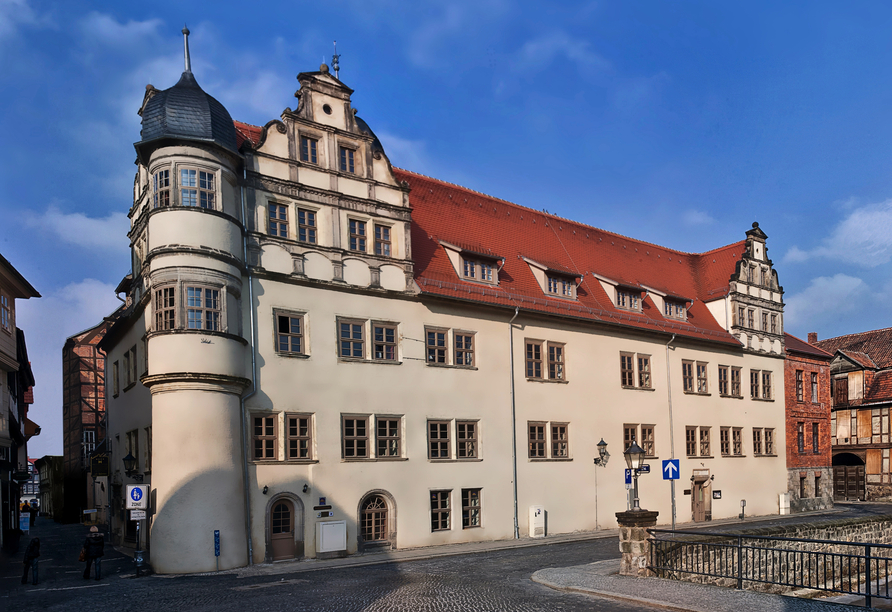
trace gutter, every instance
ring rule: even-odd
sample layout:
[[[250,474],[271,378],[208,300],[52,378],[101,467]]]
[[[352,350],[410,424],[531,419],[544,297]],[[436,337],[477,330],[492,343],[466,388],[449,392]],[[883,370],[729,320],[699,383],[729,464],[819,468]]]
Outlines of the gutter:
[[[514,539],[520,539],[519,533],[518,512],[517,458],[516,404],[515,395],[515,387],[513,339],[513,323],[519,313],[519,307],[515,307],[515,311],[514,315],[509,322],[509,357],[511,416],[512,438],[513,493],[514,519]]]
[[[246,180],[246,169],[243,164],[243,182],[240,189],[243,227],[243,256],[248,284],[250,323],[251,375],[251,391],[240,398],[240,426],[242,442],[243,460],[243,472],[245,496],[246,539],[248,558],[248,566],[253,565],[253,548],[250,485],[248,459],[249,447],[247,437],[247,423],[246,400],[253,396],[257,390],[256,332],[253,287],[253,279],[248,261],[247,246],[247,225],[245,188]]]

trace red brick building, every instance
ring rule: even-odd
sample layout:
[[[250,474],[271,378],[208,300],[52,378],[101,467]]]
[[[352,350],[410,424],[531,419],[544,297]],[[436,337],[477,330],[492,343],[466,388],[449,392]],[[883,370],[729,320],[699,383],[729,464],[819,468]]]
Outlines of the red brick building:
[[[791,510],[795,512],[828,508],[833,506],[832,457],[830,438],[830,365],[833,355],[785,332],[785,399],[787,466]]]

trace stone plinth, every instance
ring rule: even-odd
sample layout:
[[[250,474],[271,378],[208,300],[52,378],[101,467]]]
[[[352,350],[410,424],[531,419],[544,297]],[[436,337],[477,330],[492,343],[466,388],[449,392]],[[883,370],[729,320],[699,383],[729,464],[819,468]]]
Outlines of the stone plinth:
[[[647,529],[656,525],[658,512],[643,510],[618,512],[616,516],[619,526],[619,543],[622,556],[620,574],[628,576],[643,577],[650,575],[647,565],[648,555],[648,538]]]

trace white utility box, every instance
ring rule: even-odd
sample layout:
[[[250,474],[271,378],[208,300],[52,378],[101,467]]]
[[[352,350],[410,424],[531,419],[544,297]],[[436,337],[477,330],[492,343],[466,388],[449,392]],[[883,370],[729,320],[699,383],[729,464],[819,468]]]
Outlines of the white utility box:
[[[530,506],[529,513],[529,536],[532,538],[540,538],[545,537],[546,533],[545,514],[544,506],[538,505]]]
[[[779,493],[779,515],[786,515],[790,514],[790,493]]]
[[[347,546],[347,528],[346,521],[325,521],[316,523],[316,553],[346,552]]]

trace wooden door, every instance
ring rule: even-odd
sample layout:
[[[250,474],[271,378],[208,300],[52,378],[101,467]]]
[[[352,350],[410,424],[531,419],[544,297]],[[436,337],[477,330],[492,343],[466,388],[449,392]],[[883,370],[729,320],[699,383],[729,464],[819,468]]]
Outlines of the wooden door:
[[[291,559],[295,557],[295,517],[293,504],[287,500],[279,500],[274,503],[271,512],[270,520],[271,532],[270,539],[271,557],[273,561]]]
[[[692,485],[692,510],[693,520],[696,522],[702,522],[706,520],[706,482],[694,482]]]
[[[376,495],[371,497],[363,504],[362,515],[361,535],[364,542],[383,542],[387,541],[389,537],[388,528],[387,504],[383,497]]]

